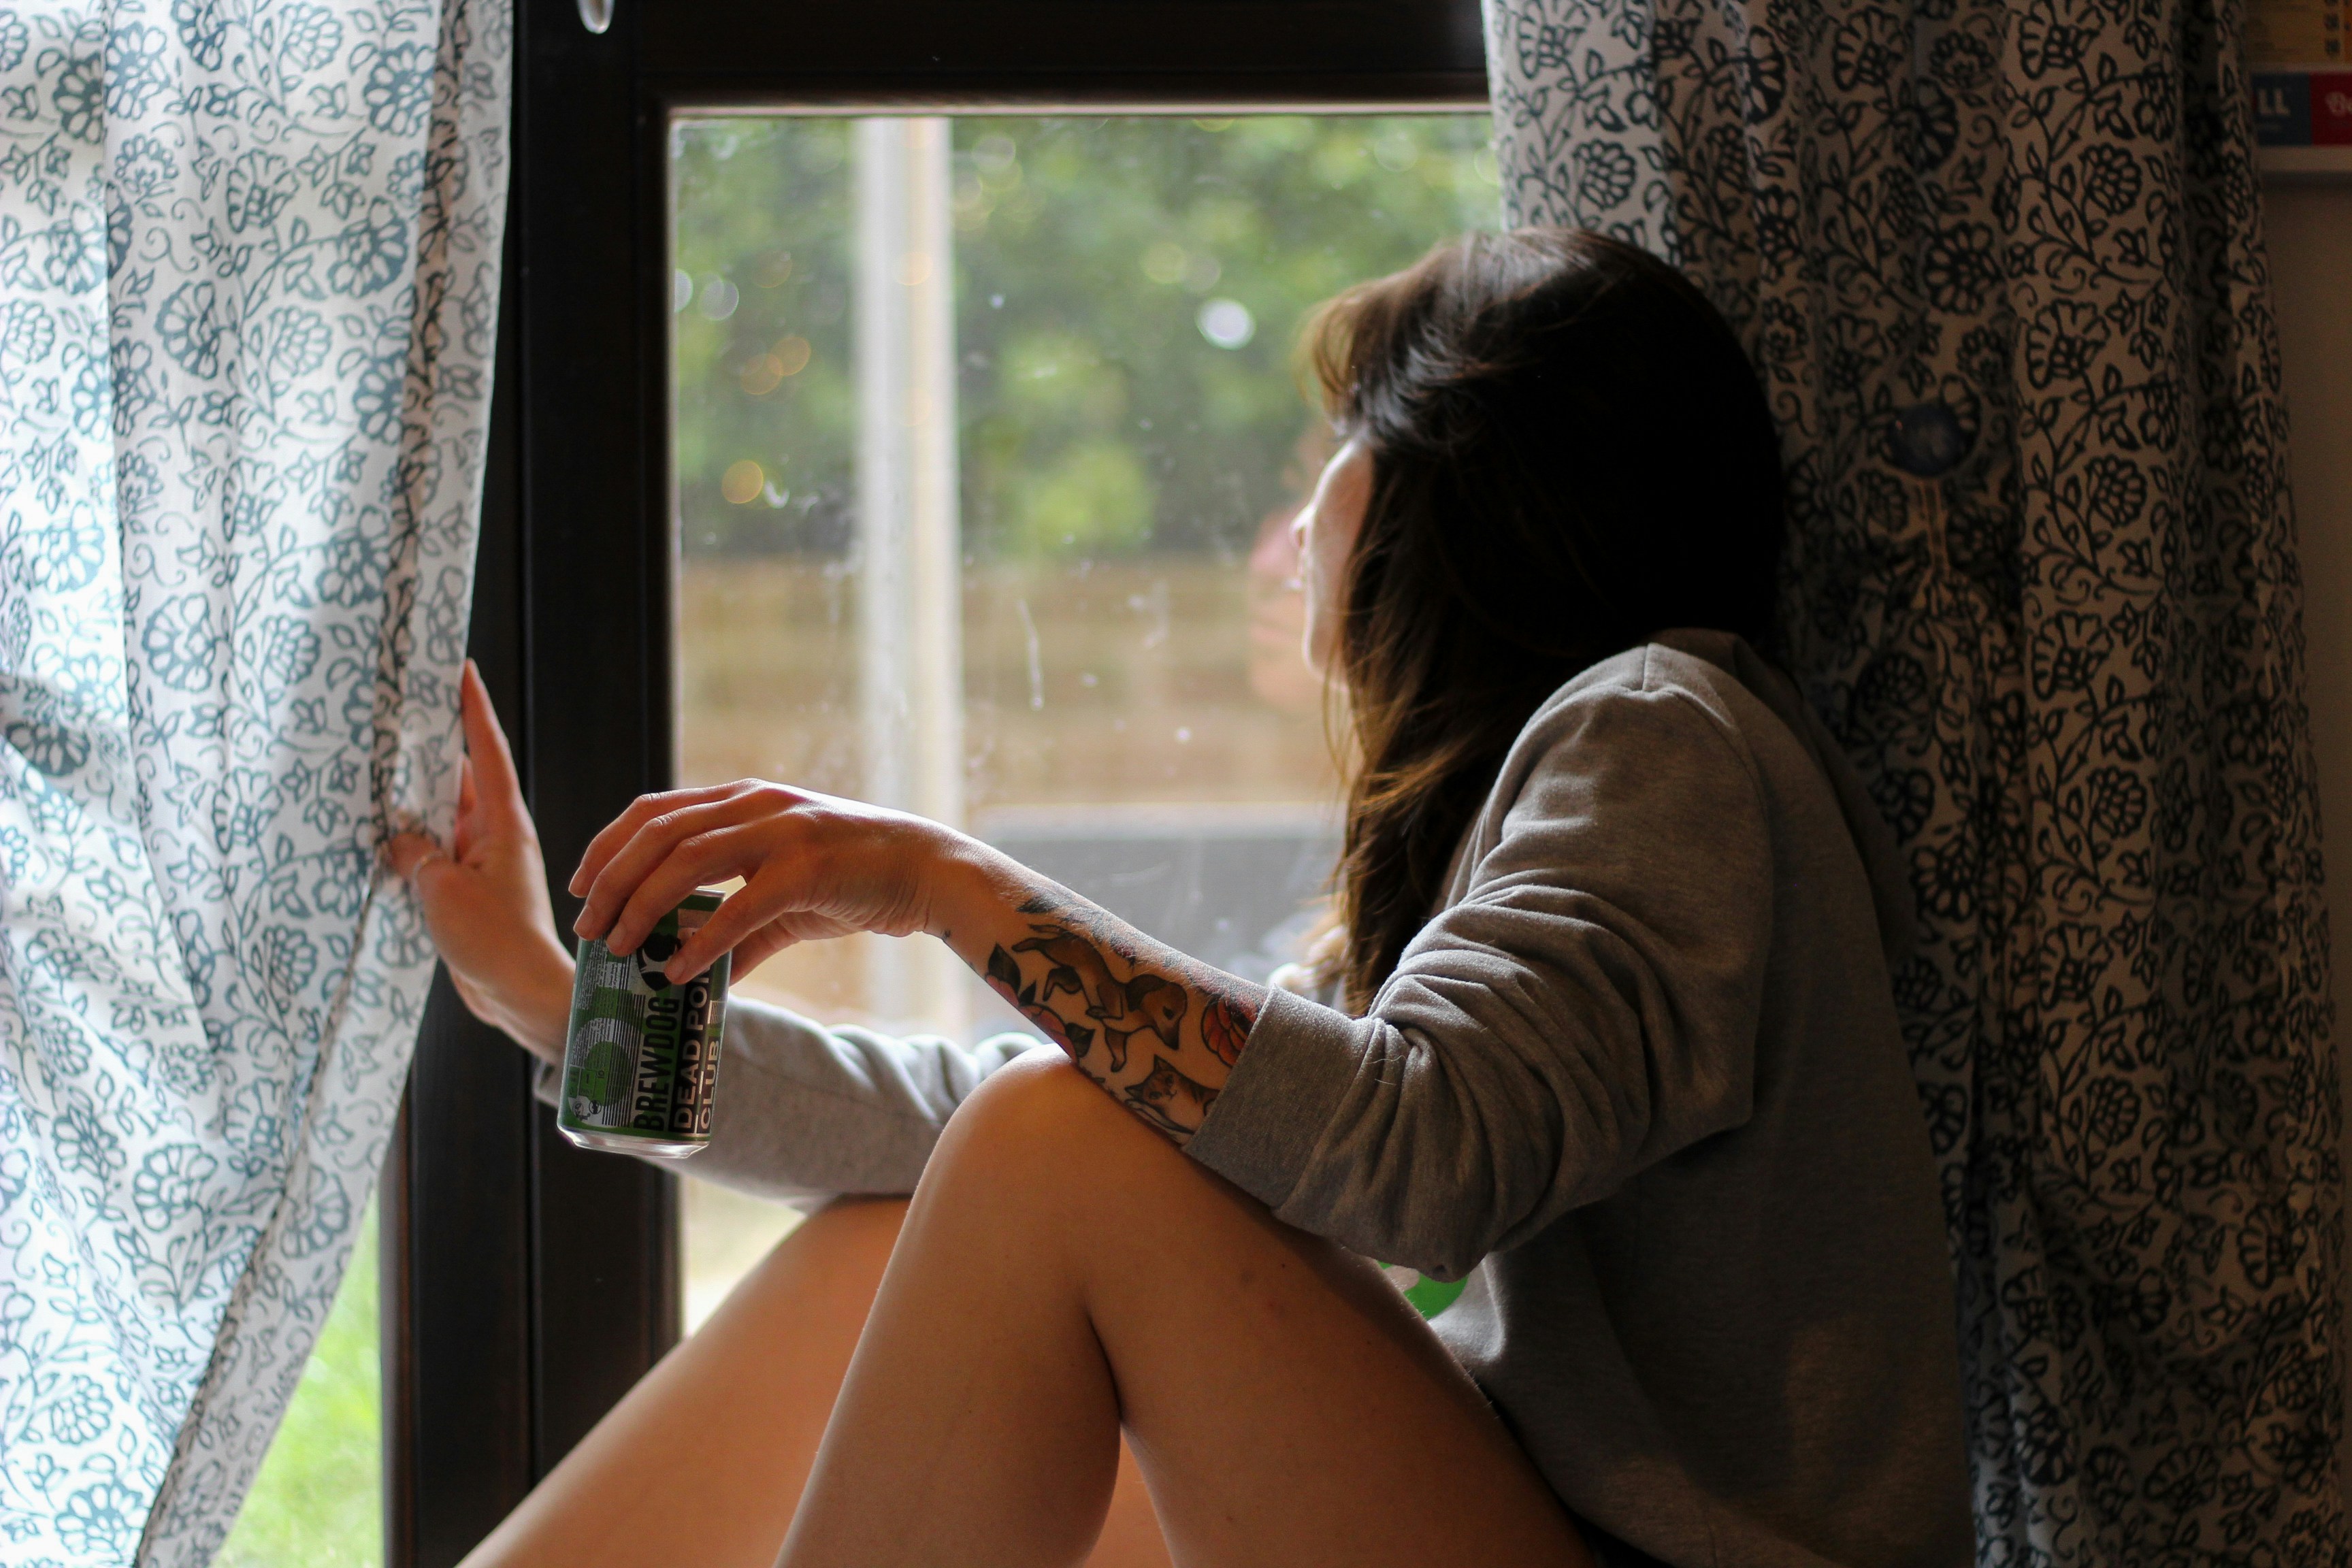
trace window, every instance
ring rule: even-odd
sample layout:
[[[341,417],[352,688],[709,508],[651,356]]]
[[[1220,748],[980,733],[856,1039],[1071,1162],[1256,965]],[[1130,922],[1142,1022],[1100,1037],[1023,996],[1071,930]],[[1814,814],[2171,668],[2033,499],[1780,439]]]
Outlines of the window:
[[[346,1273],[289,1406],[229,1535],[215,1560],[218,1568],[277,1568],[299,1563],[308,1568],[373,1568],[383,1562],[383,1457],[376,1216],[373,1205],[362,1218]]]
[[[1491,212],[1478,9],[1467,0],[878,1],[856,7],[781,7],[751,0],[619,0],[609,33],[584,32],[575,0],[519,5],[513,190],[473,647],[502,710],[556,878],[632,795],[685,779],[763,773],[898,800],[961,819],[1173,940],[1244,964],[1321,878],[1328,783],[1314,691],[1281,661],[1280,560],[1257,549],[1315,457],[1285,354],[1301,305]],[[428,1019],[383,1197],[386,1561],[455,1563],[634,1382],[772,1233],[776,1218],[634,1162],[570,1149],[532,1099],[527,1061],[440,994]],[[822,1012],[976,1031],[992,1005],[957,973],[872,944],[783,964],[761,977]],[[1237,239],[1217,226],[1264,204],[1262,179],[1299,181],[1276,230]],[[859,278],[898,354],[858,379]],[[873,520],[858,506],[860,466],[908,482]],[[868,571],[861,532],[887,531],[887,574]],[[917,250],[943,258],[906,284],[897,270]],[[936,253],[890,235],[942,235]]]
[[[1302,391],[1293,347],[1308,309],[1349,283],[1407,263],[1439,237],[1494,221],[1497,189],[1485,115],[681,116],[672,123],[672,486],[680,553],[676,626],[681,784],[768,776],[950,820],[1200,958],[1260,979],[1296,951],[1337,846],[1320,681],[1304,665],[1288,524],[1329,443]],[[968,1037],[1025,1026],[935,942],[863,938],[793,949],[740,987],[823,1018]],[[791,1222],[792,1214],[688,1180],[683,1187],[686,1325],[691,1329]]]

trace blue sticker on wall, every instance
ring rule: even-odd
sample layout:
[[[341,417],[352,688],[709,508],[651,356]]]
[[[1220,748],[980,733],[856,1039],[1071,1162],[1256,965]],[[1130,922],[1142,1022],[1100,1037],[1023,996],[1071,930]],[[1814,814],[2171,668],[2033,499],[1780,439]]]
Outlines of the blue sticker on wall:
[[[2267,147],[2299,147],[2312,145],[2312,126],[2310,78],[2303,72],[2263,72],[2253,75],[2252,85],[2255,133],[2258,145]]]

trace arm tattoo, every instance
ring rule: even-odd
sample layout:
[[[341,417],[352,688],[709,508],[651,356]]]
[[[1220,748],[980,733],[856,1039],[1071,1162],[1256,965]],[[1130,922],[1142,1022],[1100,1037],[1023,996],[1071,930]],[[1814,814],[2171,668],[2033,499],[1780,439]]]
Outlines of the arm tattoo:
[[[1026,936],[991,946],[982,973],[987,983],[1065,1051],[1077,1067],[1145,1122],[1181,1144],[1196,1133],[1238,1060],[1264,999],[1261,989],[1150,942],[1096,907],[1055,888],[1029,897],[1013,911],[1026,922]]]

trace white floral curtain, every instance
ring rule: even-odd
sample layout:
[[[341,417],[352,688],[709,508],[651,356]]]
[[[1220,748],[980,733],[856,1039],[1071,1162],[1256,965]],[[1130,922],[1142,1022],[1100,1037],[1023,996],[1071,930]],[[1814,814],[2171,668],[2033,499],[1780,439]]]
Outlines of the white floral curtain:
[[[1948,1202],[1983,1564],[2343,1563],[2347,1547],[2335,1463],[2341,1415],[2339,1107],[2282,404],[2236,5],[2213,0],[1488,0],[1489,58],[1507,203],[1517,219],[1596,226],[1654,248],[1686,268],[1743,332],[1785,435],[1795,539],[1783,596],[1787,658],[1867,777],[1910,856],[1923,941],[1895,983]]]
[[[205,1563],[225,1536],[328,1310],[385,1143],[433,962],[412,910],[373,871],[374,845],[393,823],[446,822],[455,790],[454,682],[467,616],[504,201],[509,0],[57,0],[0,9],[0,1560],[43,1564]]]

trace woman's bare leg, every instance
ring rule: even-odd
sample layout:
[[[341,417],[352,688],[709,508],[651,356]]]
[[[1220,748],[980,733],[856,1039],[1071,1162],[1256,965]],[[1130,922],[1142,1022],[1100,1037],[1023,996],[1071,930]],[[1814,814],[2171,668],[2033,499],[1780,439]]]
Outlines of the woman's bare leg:
[[[770,1568],[775,1558],[908,1206],[902,1199],[837,1203],[801,1224],[742,1281],[698,1331],[670,1352],[467,1559],[463,1568],[646,1568],[689,1562],[700,1568]],[[1129,1461],[1096,1568],[1164,1568],[1167,1561],[1140,1479]]]
[[[1432,1334],[1368,1264],[1289,1227],[1139,1124],[1058,1058],[1038,1055],[993,1075],[953,1119],[916,1196],[783,1551],[784,1568],[1042,1568],[1084,1562],[1110,1504],[1122,1420],[1180,1563],[1281,1568],[1460,1560],[1504,1567],[1587,1568],[1590,1555],[1551,1493]]]

